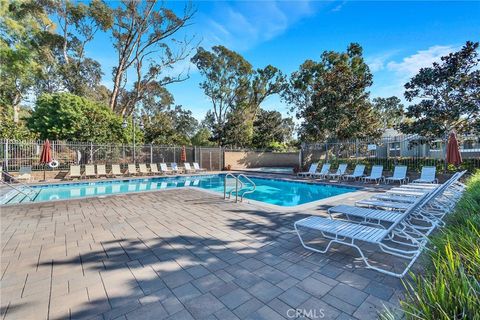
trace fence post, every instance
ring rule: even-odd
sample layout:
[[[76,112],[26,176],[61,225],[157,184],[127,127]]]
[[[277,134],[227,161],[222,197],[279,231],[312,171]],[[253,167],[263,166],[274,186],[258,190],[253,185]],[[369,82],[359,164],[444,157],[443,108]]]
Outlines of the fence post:
[[[358,137],[355,141],[355,152],[356,162],[358,162]]]
[[[325,158],[325,162],[328,162],[328,142],[325,142],[325,149],[326,153]]]
[[[93,163],[93,142],[90,142],[90,163]]]
[[[177,147],[173,146],[173,162],[176,162],[176,158],[175,160],[176,156],[176,148]]]
[[[212,153],[210,149],[209,154],[209,169],[211,172],[212,168]]]
[[[8,141],[10,140],[6,139],[5,141],[4,148],[4,164],[5,168],[4,171],[7,172],[9,171],[8,166]]]
[[[196,150],[197,150],[195,145],[194,147],[193,145],[193,162],[197,162],[196,159]]]
[[[150,162],[152,165],[153,161],[153,147],[151,143],[150,145]]]
[[[223,162],[225,161],[222,161],[223,157],[222,151],[222,147],[220,145],[219,150],[219,170],[222,170],[224,166],[223,167]]]
[[[303,148],[301,147],[299,151],[299,171],[301,171],[303,160],[302,162],[303,156]]]

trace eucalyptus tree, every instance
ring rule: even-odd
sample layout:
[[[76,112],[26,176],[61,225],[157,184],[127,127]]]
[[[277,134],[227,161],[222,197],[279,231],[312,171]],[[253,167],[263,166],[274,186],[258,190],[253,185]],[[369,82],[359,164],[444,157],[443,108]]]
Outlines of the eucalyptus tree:
[[[200,72],[204,77],[204,81],[199,84],[206,96],[210,99],[212,106],[211,112],[207,115],[215,138],[220,145],[224,135],[224,131],[228,113],[234,108],[245,100],[248,92],[251,79],[253,75],[253,66],[239,54],[222,46],[214,46],[211,52],[206,50],[202,47],[198,48],[196,53],[191,60],[197,67]]]
[[[43,63],[48,62],[51,52],[49,47],[42,46],[42,44],[54,31],[54,25],[47,13],[42,2],[26,1],[0,1],[0,8],[0,104],[3,109],[12,108],[13,120],[16,124],[19,120],[19,112],[21,103],[25,100],[31,90],[43,73]]]
[[[172,68],[179,62],[183,60],[190,54],[193,37],[187,38],[181,38],[181,30],[188,26],[195,12],[191,5],[186,5],[181,16],[165,6],[165,2],[160,3],[155,0],[142,1],[124,0],[114,11],[114,21],[112,31],[112,36],[117,56],[117,61],[112,73],[113,77],[113,88],[111,93],[109,106],[114,111],[124,116],[132,113],[137,103],[153,90],[171,83],[185,80],[186,76],[181,72],[177,74],[172,74]],[[124,88],[127,83],[127,75],[133,75],[134,79],[133,86],[129,91]],[[176,34],[180,38],[173,38]]]
[[[200,46],[191,60],[205,78],[199,85],[210,100],[212,105],[211,113],[207,114],[207,118],[213,132],[214,139],[220,144],[224,144],[245,146],[250,144],[253,131],[253,123],[264,100],[271,95],[280,93],[284,89],[285,83],[285,77],[280,70],[270,65],[262,69],[256,69],[240,54],[223,46],[214,46],[211,51],[206,50]]]

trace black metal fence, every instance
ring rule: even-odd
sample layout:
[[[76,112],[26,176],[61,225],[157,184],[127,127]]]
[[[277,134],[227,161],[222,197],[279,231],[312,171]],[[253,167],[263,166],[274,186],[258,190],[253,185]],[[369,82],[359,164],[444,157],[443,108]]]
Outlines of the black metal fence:
[[[143,163],[180,162],[182,146],[140,145],[110,144],[102,144],[86,142],[51,141],[52,157],[59,162],[58,170],[68,170],[70,165],[75,164],[118,164],[125,166],[129,163]],[[28,141],[0,140],[0,161],[5,171],[17,171],[22,166],[31,166],[33,170],[43,170],[44,166],[39,163],[39,159],[44,141]],[[223,170],[223,149],[217,148],[186,146],[186,158],[187,162],[198,162],[201,167],[211,170]]]
[[[407,165],[411,171],[420,171],[423,165],[436,166],[438,170],[442,170],[453,171],[458,169],[465,169],[472,171],[480,167],[480,136],[469,135],[457,137],[463,161],[459,168],[446,165],[446,149],[447,141],[445,138],[431,139],[427,140],[415,135],[397,135],[372,139],[362,139],[338,141],[334,140],[318,143],[302,145],[302,162],[303,166],[307,166],[314,161],[329,162],[334,165],[340,162],[352,164],[359,163],[363,163],[369,166],[379,164],[383,165],[386,170],[391,171],[395,165]]]
[[[420,171],[421,167],[427,165],[434,165],[440,170],[452,171],[459,169],[445,165],[446,149],[446,139],[442,138],[427,141],[415,135],[397,135],[372,139],[362,139],[338,141],[333,139],[328,141],[310,144],[302,144],[301,151],[301,164],[306,167],[313,162],[329,162],[335,165],[340,162],[352,164],[359,163],[364,163],[368,166],[381,163],[388,172],[396,165],[403,164],[408,166],[411,171]],[[142,145],[82,142],[58,141],[51,141],[53,158],[59,161],[59,170],[68,170],[71,164],[118,164],[125,166],[129,163],[143,163],[180,162],[182,146]],[[0,162],[4,171],[17,171],[22,166],[32,166],[32,170],[43,170],[43,166],[39,162],[43,141],[30,141],[0,140]],[[229,150],[217,147],[206,147],[186,146],[187,162],[198,162],[201,167],[211,170],[222,170],[224,166],[224,152]],[[459,168],[472,171],[480,167],[480,136],[458,136],[463,162]]]

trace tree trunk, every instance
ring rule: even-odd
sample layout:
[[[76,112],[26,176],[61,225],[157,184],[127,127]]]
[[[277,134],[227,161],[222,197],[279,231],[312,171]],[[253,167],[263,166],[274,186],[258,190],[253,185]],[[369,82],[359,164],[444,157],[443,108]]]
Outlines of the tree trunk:
[[[21,95],[17,93],[17,95],[16,93],[12,102],[13,110],[13,119],[14,123],[18,123],[19,121],[20,103],[21,99]]]
[[[120,66],[115,75],[114,81],[113,88],[110,100],[110,109],[115,112],[116,107],[117,105],[117,101],[119,93],[119,91],[122,75],[123,72],[120,72]]]

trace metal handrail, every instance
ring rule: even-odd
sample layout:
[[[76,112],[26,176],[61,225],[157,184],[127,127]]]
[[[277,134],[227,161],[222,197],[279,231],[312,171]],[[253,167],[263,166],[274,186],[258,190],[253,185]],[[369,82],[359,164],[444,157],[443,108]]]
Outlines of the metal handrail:
[[[236,202],[238,202],[238,184],[239,182],[243,185],[238,179],[238,178],[231,173],[227,173],[224,178],[224,199],[226,199],[227,191],[227,179],[229,176],[233,178],[235,181],[235,189],[233,189],[229,191],[229,198],[231,198],[231,193],[235,190],[235,196],[236,194],[235,201]]]
[[[240,178],[242,177],[246,179],[252,186],[252,189],[246,191],[242,193],[240,200],[242,202],[245,195],[248,194],[253,193],[256,189],[256,184],[249,178],[245,175],[243,174],[239,174],[237,177],[237,178],[240,182]]]
[[[8,173],[3,171],[2,174],[9,178],[11,181],[15,181],[21,186],[25,189],[29,190],[29,192],[27,193],[22,190],[21,189],[16,187],[10,183],[7,182],[2,179],[0,180],[2,183],[3,184],[23,194],[29,198],[31,200],[35,199],[31,197],[30,194],[32,193],[36,193],[36,191],[28,185],[21,182],[13,176]]]

